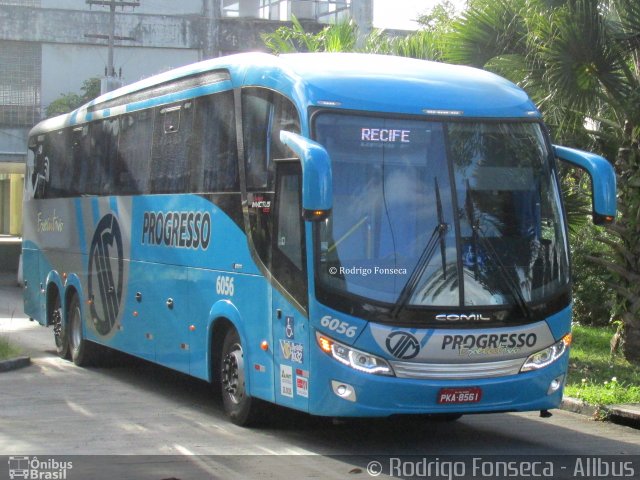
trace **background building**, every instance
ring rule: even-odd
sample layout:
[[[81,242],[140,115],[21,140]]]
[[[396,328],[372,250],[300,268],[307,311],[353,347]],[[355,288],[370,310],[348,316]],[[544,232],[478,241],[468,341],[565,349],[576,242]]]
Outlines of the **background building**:
[[[54,100],[67,93],[79,93],[85,80],[96,77],[104,77],[109,58],[107,45],[110,32],[114,35],[113,65],[116,77],[126,84],[166,70],[207,58],[246,51],[265,50],[260,35],[274,30],[295,15],[308,31],[318,31],[325,24],[351,17],[366,31],[372,27],[372,0],[56,0],[0,0],[0,123],[0,234],[20,235],[21,231],[21,210],[23,175],[27,152],[27,136],[30,128],[43,118],[46,107]],[[111,7],[116,4],[116,8],[112,23]]]

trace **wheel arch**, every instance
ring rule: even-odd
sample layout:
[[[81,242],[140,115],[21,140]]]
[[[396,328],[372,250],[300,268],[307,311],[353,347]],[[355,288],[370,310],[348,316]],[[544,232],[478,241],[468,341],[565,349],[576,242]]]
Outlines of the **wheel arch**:
[[[84,319],[84,306],[82,301],[83,297],[83,290],[79,279],[76,274],[72,274],[67,277],[65,284],[65,291],[64,295],[65,305],[65,312],[67,312],[68,306],[73,296],[77,294],[81,312]]]
[[[207,355],[208,373],[208,380],[214,384],[217,380],[217,367],[222,346],[227,331],[233,329],[237,331],[244,349],[248,347],[247,340],[242,327],[243,324],[240,313],[233,303],[228,300],[220,300],[213,305],[209,314],[209,321],[207,329],[208,345]],[[245,379],[249,388],[249,377]]]
[[[46,325],[48,326],[52,325],[52,320],[51,318],[53,306],[55,305],[55,299],[58,298],[63,312],[65,311],[65,304],[63,294],[64,288],[60,276],[57,271],[53,270],[48,273],[45,283],[46,287],[46,295],[45,299],[46,309],[45,313],[46,321]],[[66,321],[63,314],[63,321]]]

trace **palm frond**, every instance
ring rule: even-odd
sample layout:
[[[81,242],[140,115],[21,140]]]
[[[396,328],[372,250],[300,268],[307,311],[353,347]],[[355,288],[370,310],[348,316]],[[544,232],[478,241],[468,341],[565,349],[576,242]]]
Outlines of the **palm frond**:
[[[554,85],[558,94],[563,97],[570,103],[587,110],[599,96],[604,95],[607,101],[621,102],[628,96],[629,88],[624,75],[624,57],[616,47],[605,19],[600,11],[596,0],[577,0],[572,8],[568,9],[556,37],[542,49],[541,56],[547,68],[545,76],[548,83]]]
[[[496,0],[484,2],[474,2],[452,25],[453,31],[447,37],[449,43],[445,58],[449,61],[473,66],[482,67],[494,57],[507,54],[526,54],[526,43],[527,33],[525,23],[520,13],[526,3],[524,0]]]

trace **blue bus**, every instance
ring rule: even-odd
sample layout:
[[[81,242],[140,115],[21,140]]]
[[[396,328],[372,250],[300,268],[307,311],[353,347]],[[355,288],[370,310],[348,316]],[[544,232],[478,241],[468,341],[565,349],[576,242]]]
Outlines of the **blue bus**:
[[[616,213],[616,178],[608,161],[596,155],[553,145],[536,107],[520,88],[493,74],[471,68],[396,57],[355,54],[297,54],[277,56],[255,53],[208,60],[155,76],[104,95],[73,112],[41,122],[30,133],[25,189],[23,261],[25,314],[52,328],[58,354],[82,366],[112,348],[220,385],[224,408],[232,422],[245,425],[261,417],[265,401],[321,416],[344,417],[431,414],[452,420],[465,413],[548,410],[561,402],[571,340],[571,276],[566,222],[558,179],[556,158],[586,170],[592,179],[593,221],[612,222]]]

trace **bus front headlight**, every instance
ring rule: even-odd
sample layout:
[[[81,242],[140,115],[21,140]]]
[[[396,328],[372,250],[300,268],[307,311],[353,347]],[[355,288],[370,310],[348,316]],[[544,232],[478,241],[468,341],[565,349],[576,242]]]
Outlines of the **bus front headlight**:
[[[570,333],[563,337],[560,341],[544,349],[529,356],[521,368],[520,372],[524,372],[543,368],[551,364],[560,358],[567,350],[571,344],[572,338],[572,334]]]
[[[393,370],[386,360],[377,356],[358,350],[338,342],[316,331],[317,342],[322,351],[331,356],[336,360],[356,370],[367,373],[379,375],[394,376]]]

